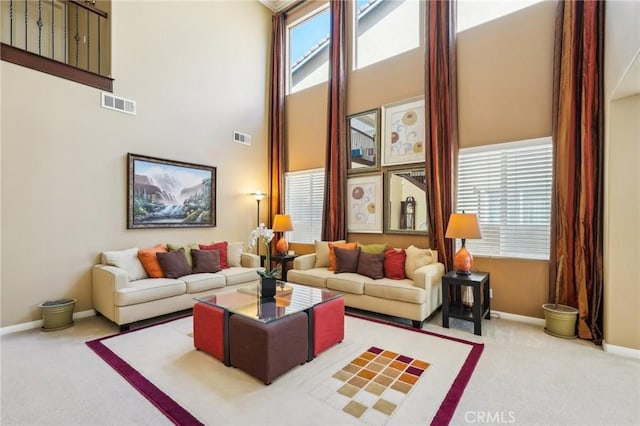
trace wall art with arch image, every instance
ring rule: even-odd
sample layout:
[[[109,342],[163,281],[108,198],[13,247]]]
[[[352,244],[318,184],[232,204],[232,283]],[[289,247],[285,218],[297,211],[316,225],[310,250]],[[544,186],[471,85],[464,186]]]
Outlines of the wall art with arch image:
[[[216,168],[208,166],[151,157],[128,153],[128,195],[128,229],[143,228],[206,227],[214,227],[216,223]]]
[[[348,202],[347,211],[348,219],[347,228],[348,232],[377,233],[382,233],[382,177],[379,173],[375,175],[361,176],[348,178],[347,187]]]

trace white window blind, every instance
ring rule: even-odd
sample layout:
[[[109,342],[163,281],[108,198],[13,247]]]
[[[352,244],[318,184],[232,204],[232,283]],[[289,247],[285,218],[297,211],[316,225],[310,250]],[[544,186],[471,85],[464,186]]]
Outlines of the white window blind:
[[[320,240],[322,223],[324,184],[324,169],[313,169],[309,170],[292,172],[285,173],[285,212],[291,216],[293,229],[288,237],[289,241],[296,242],[312,243],[316,240]]]
[[[552,170],[552,152],[551,137],[546,138],[461,149],[459,153],[457,210],[469,213],[477,213],[483,239],[465,241],[471,254],[477,255],[534,259],[549,259]],[[459,239],[455,244],[460,245]]]

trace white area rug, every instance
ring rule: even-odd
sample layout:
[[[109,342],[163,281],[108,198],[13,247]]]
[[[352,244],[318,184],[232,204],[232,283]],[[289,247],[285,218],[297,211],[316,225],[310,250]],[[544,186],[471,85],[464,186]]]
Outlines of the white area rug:
[[[191,316],[144,328],[87,342],[89,346],[176,424],[241,425],[344,425],[352,424],[401,425],[448,424],[483,349],[483,345],[397,325],[347,315],[345,319],[345,341],[323,352],[312,361],[297,367],[277,378],[268,386],[238,369],[226,366],[206,353],[196,350],[193,345]],[[404,362],[408,371],[397,372],[403,369]],[[372,358],[384,355],[389,358]]]

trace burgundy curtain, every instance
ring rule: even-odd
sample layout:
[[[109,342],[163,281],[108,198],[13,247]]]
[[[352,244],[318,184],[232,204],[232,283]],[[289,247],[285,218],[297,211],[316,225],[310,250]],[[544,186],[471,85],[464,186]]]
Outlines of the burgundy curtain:
[[[269,153],[269,188],[270,198],[268,223],[272,224],[274,215],[284,211],[284,191],[285,151],[286,146],[284,138],[285,102],[285,71],[284,67],[285,51],[285,18],[284,14],[280,13],[272,16],[272,41],[271,74],[270,106],[269,111],[270,116]]]
[[[552,225],[549,293],[551,302],[555,299],[556,279],[559,286],[559,302],[578,308],[578,337],[592,340],[599,345],[602,340],[603,265],[603,165],[604,145],[603,120],[604,116],[603,83],[604,1],[559,1],[557,10],[554,73],[554,100],[553,123],[554,165],[555,170]],[[564,263],[560,277],[556,277],[560,258]]]
[[[346,239],[346,206],[344,201],[346,197],[346,171],[347,167],[346,148],[346,107],[345,42],[345,0],[333,0],[330,5],[331,21],[331,39],[329,55],[328,108],[327,122],[328,126],[325,174],[324,208],[323,213],[322,240],[331,240]]]
[[[427,194],[428,215],[431,240],[431,246],[438,250],[438,258],[445,266],[446,270],[451,270],[454,247],[454,240],[445,238],[446,228],[450,214],[454,211],[458,147],[457,97],[456,23],[456,2],[452,1],[425,1],[426,15],[425,72],[426,170],[428,187]]]

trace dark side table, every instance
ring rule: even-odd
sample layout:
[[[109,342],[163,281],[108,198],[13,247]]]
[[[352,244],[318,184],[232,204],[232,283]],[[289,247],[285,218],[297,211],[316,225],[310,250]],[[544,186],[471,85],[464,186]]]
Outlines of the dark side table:
[[[277,254],[271,254],[270,258],[273,265],[274,262],[281,265],[281,275],[280,279],[283,281],[287,281],[288,263],[295,259],[299,255]],[[266,256],[261,254],[261,266],[264,266],[264,262],[266,261]]]
[[[449,328],[449,317],[474,322],[474,335],[481,335],[481,323],[483,318],[490,320],[490,274],[487,272],[473,272],[469,275],[457,275],[455,271],[450,271],[442,277],[442,320],[444,328]],[[468,286],[473,288],[473,305],[471,309],[466,309],[462,304],[461,291],[463,286]],[[452,285],[454,288],[455,299],[450,301],[449,292]]]

